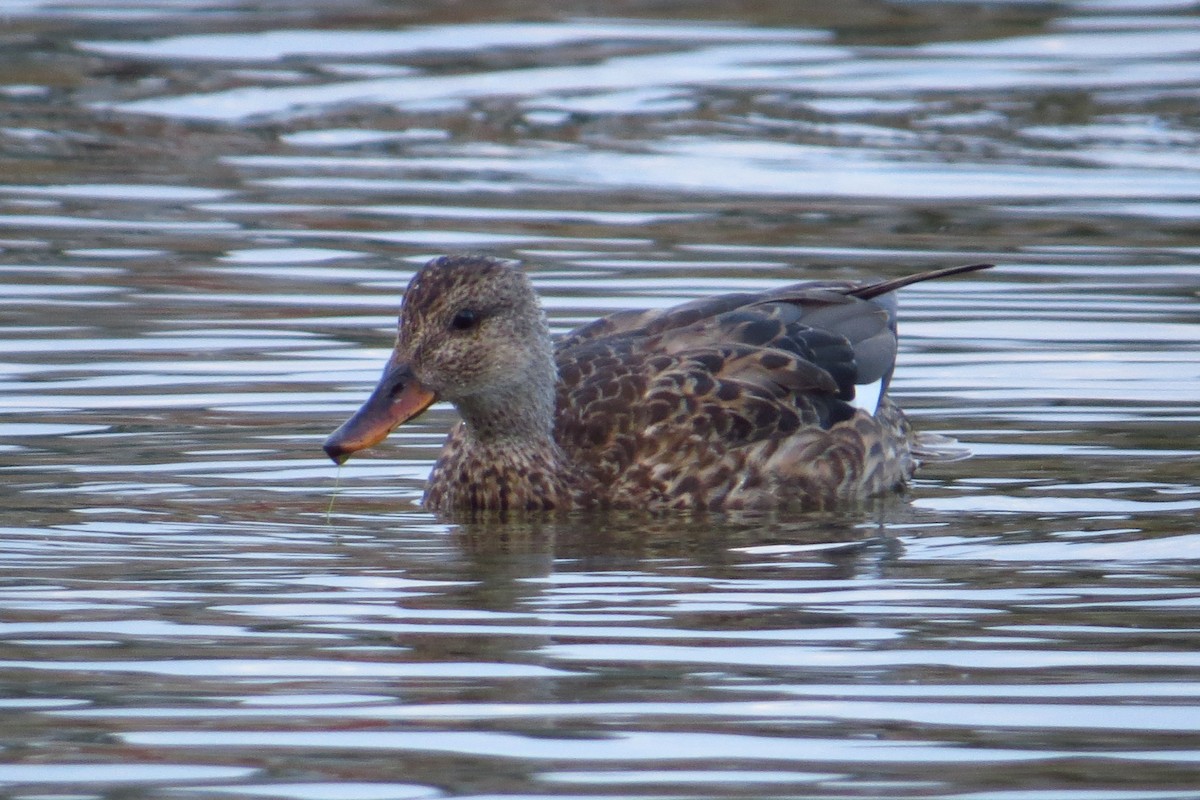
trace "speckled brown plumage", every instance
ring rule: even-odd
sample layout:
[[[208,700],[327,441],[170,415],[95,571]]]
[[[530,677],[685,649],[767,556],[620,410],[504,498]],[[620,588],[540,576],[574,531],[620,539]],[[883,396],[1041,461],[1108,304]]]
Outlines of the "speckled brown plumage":
[[[425,505],[440,512],[461,509],[531,510],[605,508],[661,509],[832,508],[901,486],[914,470],[913,438],[904,415],[885,395],[896,358],[894,289],[919,281],[988,267],[974,264],[872,284],[832,281],[801,283],[762,293],[720,295],[664,310],[616,313],[579,328],[552,344],[537,299],[524,273],[514,265],[474,254],[434,259],[415,275],[404,298],[396,349],[374,394],[359,412],[328,439],[325,450],[337,461],[380,440],[396,425],[417,415],[437,397],[453,402],[464,419],[450,435],[428,482]],[[863,387],[876,391],[861,410]]]

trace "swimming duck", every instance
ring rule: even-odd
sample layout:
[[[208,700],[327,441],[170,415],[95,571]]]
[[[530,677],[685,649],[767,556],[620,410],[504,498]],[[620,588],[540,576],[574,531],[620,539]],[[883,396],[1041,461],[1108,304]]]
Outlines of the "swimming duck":
[[[463,419],[450,433],[426,486],[425,507],[443,513],[459,510],[696,509],[718,510],[772,508],[829,509],[902,487],[917,466],[916,440],[903,413],[886,395],[897,355],[895,290],[917,282],[988,268],[988,263],[953,267],[880,282],[817,281],[798,283],[763,292],[713,296],[661,310],[619,312],[591,322],[554,341],[532,284],[517,264],[468,253],[434,258],[415,274],[404,295],[395,348],[373,393],[359,410],[327,439],[323,449],[338,463],[374,444],[440,399],[452,403]]]

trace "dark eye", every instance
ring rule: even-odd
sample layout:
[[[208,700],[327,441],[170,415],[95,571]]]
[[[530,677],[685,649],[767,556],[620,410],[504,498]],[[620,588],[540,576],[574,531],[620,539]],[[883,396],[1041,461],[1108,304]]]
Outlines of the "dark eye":
[[[450,326],[453,330],[462,331],[470,330],[476,327],[480,320],[480,313],[472,309],[466,308],[457,312],[451,321]]]

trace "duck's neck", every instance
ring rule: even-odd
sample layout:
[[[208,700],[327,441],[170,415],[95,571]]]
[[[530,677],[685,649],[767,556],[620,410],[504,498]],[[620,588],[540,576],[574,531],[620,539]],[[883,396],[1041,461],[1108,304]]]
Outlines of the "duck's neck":
[[[451,436],[430,477],[424,502],[430,509],[446,512],[468,509],[499,511],[570,509],[577,505],[573,488],[574,470],[553,436],[554,414],[554,387],[527,387],[491,393],[487,398],[456,402],[464,422]]]
[[[554,438],[557,373],[549,338],[543,329],[543,336],[534,337],[524,367],[513,371],[508,380],[489,383],[487,391],[451,398],[464,422],[451,435],[431,475],[424,503],[433,510],[510,510],[569,509],[577,506],[576,497],[580,476]]]
[[[553,446],[553,431],[555,419],[555,393],[558,376],[548,332],[543,321],[535,335],[528,336],[525,358],[501,380],[491,380],[486,390],[451,398],[463,419],[472,442],[483,447],[499,446],[504,447],[520,443],[527,447]]]
[[[486,394],[463,398],[455,404],[466,426],[466,433],[472,446],[491,449],[519,446],[527,448],[551,447],[557,450],[553,437],[555,400],[553,376],[525,377],[504,386],[494,388]]]

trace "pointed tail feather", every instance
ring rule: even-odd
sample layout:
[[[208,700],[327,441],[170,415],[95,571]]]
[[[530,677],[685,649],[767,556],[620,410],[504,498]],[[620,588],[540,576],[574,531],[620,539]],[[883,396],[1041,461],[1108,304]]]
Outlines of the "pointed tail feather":
[[[880,296],[919,282],[992,268],[995,264],[985,263],[978,263],[934,270],[871,284],[851,290],[847,294],[863,299],[869,299]]]

